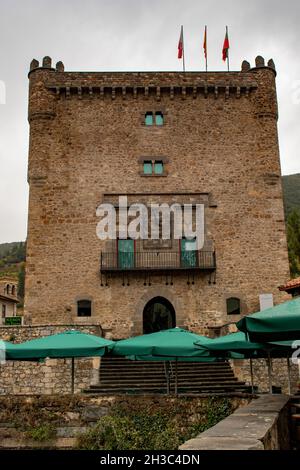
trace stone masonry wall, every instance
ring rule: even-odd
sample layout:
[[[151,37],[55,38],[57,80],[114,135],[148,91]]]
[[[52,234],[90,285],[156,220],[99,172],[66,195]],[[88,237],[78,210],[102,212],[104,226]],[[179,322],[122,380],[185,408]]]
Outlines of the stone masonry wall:
[[[276,387],[281,387],[282,393],[288,393],[288,383],[287,360],[286,358],[272,358],[272,385]],[[264,359],[254,359],[252,362],[253,366],[254,386],[257,386],[259,392],[269,392],[269,385],[267,361]],[[234,360],[232,361],[233,370],[238,378],[250,384],[251,383],[250,364],[249,360]],[[299,366],[291,363],[290,359],[291,369],[290,367],[291,387],[291,393],[295,393],[298,389],[298,384],[300,383],[299,374]]]
[[[138,397],[134,396],[116,397],[67,396],[63,397],[53,395],[46,398],[37,396],[25,397],[0,397],[0,449],[43,448],[52,448],[70,449],[76,445],[77,436],[91,428],[102,417],[109,414],[113,405],[120,405],[129,409],[133,407],[146,410],[156,408],[162,411],[168,411],[173,404],[183,411],[187,419],[194,422],[201,417],[202,408],[209,398],[201,398],[191,397],[187,398],[161,397]],[[55,430],[55,436],[50,440],[40,442],[29,437],[26,431],[41,426],[41,421],[43,426],[52,426]],[[240,406],[244,406],[249,402],[249,398],[230,397],[229,400],[233,411]]]
[[[276,288],[289,278],[289,271],[281,186],[277,126],[277,104],[274,66],[271,62],[267,68],[259,57],[253,69],[244,64],[241,72],[203,72],[102,73],[64,72],[62,64],[51,69],[51,59],[45,58],[42,67],[34,60],[30,74],[29,112],[30,136],[28,177],[30,188],[26,275],[25,320],[27,324],[46,324],[76,323],[76,301],[82,297],[92,300],[92,316],[89,321],[111,331],[113,337],[119,338],[142,333],[142,316],[145,305],[154,296],[165,296],[175,307],[177,325],[207,334],[209,328],[238,320],[237,316],[226,317],[226,298],[233,296],[242,299],[242,315],[259,310],[259,293],[273,293],[276,304],[289,298]],[[183,272],[174,272],[172,282],[163,274],[145,274],[115,275],[101,281],[99,260],[101,251],[107,251],[111,245],[100,241],[96,235],[96,208],[105,198],[107,202],[121,193],[136,199],[159,202],[163,200],[192,201],[200,195],[209,195],[205,210],[207,237],[212,241],[217,260],[216,276],[201,271],[193,279]],[[168,176],[145,178],[140,173],[141,157],[168,158]],[[161,126],[144,126],[144,114],[149,110],[163,110],[166,122]]]
[[[273,396],[265,395],[253,400],[246,406],[238,409],[232,414],[209,429],[200,434],[196,437],[189,440],[178,448],[183,451],[202,450],[228,450],[232,451],[243,450],[291,450],[290,425],[289,397],[282,395]]]
[[[0,394],[23,394],[27,395],[38,394],[50,394],[54,393],[63,394],[67,394],[71,393],[71,359],[48,359],[42,363],[23,361],[8,361],[4,364],[0,364]],[[58,333],[73,328],[85,332],[95,334],[101,336],[101,329],[97,326],[84,327],[80,325],[56,325],[54,326],[0,327],[0,339],[5,340],[10,340],[18,343],[39,337]],[[80,359],[75,359],[75,385],[74,389],[75,393],[79,392],[83,389],[89,387],[93,380],[98,381],[99,365],[99,359],[84,358]]]

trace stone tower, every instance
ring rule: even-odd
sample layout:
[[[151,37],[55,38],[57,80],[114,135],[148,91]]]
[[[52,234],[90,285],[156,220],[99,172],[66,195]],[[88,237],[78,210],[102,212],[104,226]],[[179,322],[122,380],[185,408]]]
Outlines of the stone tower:
[[[282,196],[277,127],[278,116],[275,79],[276,73],[272,59],[266,65],[262,57],[257,57],[255,67],[244,61],[240,72],[65,72],[61,61],[53,68],[49,57],[45,57],[41,66],[36,59],[32,61],[29,74],[29,106],[30,140],[28,178],[30,187],[25,310],[27,324],[99,324],[116,339],[178,325],[206,334],[259,309],[259,293],[273,293],[275,302],[281,302],[286,297],[277,288],[289,278],[289,271]],[[97,217],[96,210],[101,202],[111,203],[117,208],[120,195],[127,196],[128,204],[139,202],[205,204],[205,241],[203,249],[187,258],[183,240],[101,241],[96,236]],[[128,252],[124,261],[123,250]]]

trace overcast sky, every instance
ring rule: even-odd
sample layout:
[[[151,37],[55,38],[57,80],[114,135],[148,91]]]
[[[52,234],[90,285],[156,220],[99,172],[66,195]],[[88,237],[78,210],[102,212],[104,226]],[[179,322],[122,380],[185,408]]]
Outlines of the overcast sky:
[[[300,142],[300,64],[299,55],[300,33],[300,5],[298,0],[225,0],[20,0],[0,0],[0,103],[3,99],[1,95],[1,82],[6,84],[6,103],[0,105],[0,243],[26,239],[28,188],[26,179],[28,144],[27,103],[28,84],[27,75],[32,57],[41,60],[44,55],[50,55],[54,61],[63,60],[66,70],[90,71],[139,70],[181,70],[181,62],[177,58],[177,47],[181,23],[184,27],[186,70],[204,70],[204,62],[202,45],[204,25],[208,24],[208,50],[209,70],[226,70],[221,58],[221,53],[226,23],[229,27],[231,70],[239,70],[243,59],[248,59],[253,66],[256,54],[274,59],[278,73],[277,81],[280,117],[279,132],[282,170],[283,174],[300,173],[300,161],[298,149]]]

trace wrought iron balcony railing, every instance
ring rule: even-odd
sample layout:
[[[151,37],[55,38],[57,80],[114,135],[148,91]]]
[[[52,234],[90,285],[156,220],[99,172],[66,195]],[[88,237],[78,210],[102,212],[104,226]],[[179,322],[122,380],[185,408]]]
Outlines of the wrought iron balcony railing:
[[[167,251],[124,252],[101,252],[100,267],[101,272],[120,271],[145,271],[149,270],[153,271],[166,270],[212,270],[216,269],[216,259],[214,251],[204,251],[187,251],[183,252]]]

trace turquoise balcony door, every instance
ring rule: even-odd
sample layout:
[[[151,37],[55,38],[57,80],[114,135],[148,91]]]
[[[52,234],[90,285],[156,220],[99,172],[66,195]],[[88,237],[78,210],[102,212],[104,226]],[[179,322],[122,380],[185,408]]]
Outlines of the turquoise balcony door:
[[[118,267],[124,269],[129,269],[134,267],[134,240],[129,239],[125,239],[123,240],[119,239],[118,242]]]
[[[184,238],[182,239],[181,240],[181,266],[186,268],[191,267],[196,267],[197,263],[197,256],[196,245],[195,240],[189,240]]]

